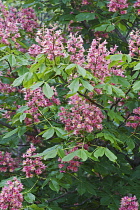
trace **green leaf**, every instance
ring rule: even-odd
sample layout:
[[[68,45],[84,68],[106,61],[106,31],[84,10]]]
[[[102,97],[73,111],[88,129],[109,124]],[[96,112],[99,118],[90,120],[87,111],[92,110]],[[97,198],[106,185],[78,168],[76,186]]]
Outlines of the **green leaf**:
[[[19,86],[23,81],[27,73],[25,73],[25,74],[15,79],[13,83],[12,82],[12,86],[15,86],[13,87],[18,86]]]
[[[30,71],[31,73],[36,72],[36,71],[41,65],[41,63],[35,63],[30,67]]]
[[[77,190],[80,196],[81,195],[82,195],[86,192],[85,183],[81,181],[77,188]]]
[[[6,134],[3,138],[4,138],[4,139],[9,137],[13,135],[18,132],[18,128],[15,129],[7,133]]]
[[[112,86],[110,84],[106,84],[103,86],[103,90],[106,90],[106,93],[109,95],[113,94],[112,93]]]
[[[133,90],[135,91],[136,90],[140,90],[140,81],[136,81],[133,86]]]
[[[19,138],[21,138],[23,136],[26,131],[26,126],[22,126],[24,127],[19,127],[18,134]]]
[[[47,151],[49,152],[44,156],[44,160],[51,158],[52,158],[56,157],[57,153],[57,149],[55,149],[51,151]]]
[[[9,56],[7,57],[9,62],[12,67],[16,65],[16,60],[14,55],[12,53],[11,55],[7,55]]]
[[[76,64],[70,64],[65,68],[65,72],[66,71],[68,75],[70,75],[76,67]]]
[[[69,87],[72,92],[73,93],[77,92],[79,88],[79,78],[75,78],[77,79],[74,79],[70,85],[69,86]]]
[[[65,4],[71,0],[63,0],[61,1]]]
[[[27,106],[24,106],[20,107],[18,110],[17,108],[17,113],[22,113],[30,108]]]
[[[54,130],[55,132],[54,128],[50,128],[41,136],[44,137],[46,140],[49,139],[54,135]]]
[[[77,156],[83,160],[84,161],[86,161],[88,157],[85,151],[83,150],[85,149],[80,149],[79,151],[78,149]]]
[[[86,70],[82,67],[78,65],[77,64],[77,69],[78,73],[84,77],[86,76]]]
[[[81,13],[77,15],[76,15],[75,19],[77,20],[75,21],[81,21],[88,20],[86,21],[91,20],[95,19],[95,14],[93,13]]]
[[[121,54],[114,54],[116,55],[112,55],[110,59],[112,60],[110,61],[113,61],[122,60],[122,56],[124,55]]]
[[[31,90],[34,90],[40,87],[44,82],[45,81],[42,81],[38,82],[30,87]]]
[[[33,204],[31,205],[30,205],[28,209],[39,210],[44,210],[44,208],[41,208],[36,205],[37,204]],[[25,210],[27,210],[26,208]]]
[[[49,85],[50,84],[46,83],[43,85],[43,92],[47,98],[51,98],[54,94],[53,90],[52,89]]]
[[[129,87],[130,85],[130,84],[127,80],[126,78],[120,76],[116,77],[118,78],[118,82],[124,87]]]
[[[54,180],[49,180],[52,182],[49,183],[49,187],[54,191],[59,192],[60,187],[57,181],[53,179]]]
[[[125,94],[120,88],[113,86],[112,87],[113,91],[115,92],[117,96],[125,98]]]
[[[90,91],[92,91],[93,90],[93,86],[88,82],[84,80],[80,79],[84,87]]]
[[[96,158],[101,157],[103,156],[105,152],[105,148],[103,147],[99,147],[99,149],[98,147],[94,153],[94,155]]]
[[[57,136],[61,138],[66,138],[66,131],[65,131],[61,128],[57,127],[53,128],[55,129],[56,133]]]
[[[110,24],[104,24],[100,26],[95,28],[95,31],[106,31],[106,30],[109,25]]]
[[[19,120],[20,118],[20,122],[22,122],[26,117],[26,113],[22,113],[24,114],[21,114]]]
[[[113,31],[115,28],[115,26],[113,25],[109,25],[106,30],[108,32]]]
[[[27,193],[26,195],[25,193],[24,199],[29,203],[33,203],[35,200],[35,196],[31,193]]]
[[[134,70],[140,70],[140,63],[138,63],[134,68]]]
[[[62,161],[67,161],[65,162],[72,160],[76,155],[77,157],[78,150],[75,151],[69,154],[63,158],[62,157]]]
[[[64,150],[59,148],[57,151],[58,156],[61,158],[65,157],[65,153]]]
[[[115,162],[117,158],[114,154],[115,153],[113,153],[107,148],[105,148],[105,154],[108,158],[110,161]]]

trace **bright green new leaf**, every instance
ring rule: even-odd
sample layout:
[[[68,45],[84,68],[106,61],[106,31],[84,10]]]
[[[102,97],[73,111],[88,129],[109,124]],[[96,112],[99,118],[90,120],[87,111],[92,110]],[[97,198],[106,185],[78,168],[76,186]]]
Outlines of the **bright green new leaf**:
[[[8,61],[12,67],[16,65],[16,60],[14,55],[12,54],[7,56],[8,60]]]
[[[105,148],[103,147],[99,147],[99,149],[98,147],[94,153],[94,155],[96,158],[101,157],[103,156],[105,152]]]
[[[12,86],[15,86],[13,87],[18,86],[19,86],[23,81],[27,73],[25,73],[25,74],[15,79],[13,83],[12,82]]]
[[[47,98],[51,98],[54,94],[53,90],[52,89],[49,85],[50,84],[46,83],[43,85],[43,92]]]
[[[133,90],[140,90],[140,81],[136,81],[133,86]]]
[[[88,82],[84,80],[80,79],[80,80],[85,88],[89,90],[90,91],[94,90],[93,89],[93,86]]]
[[[105,153],[106,157],[108,157],[109,160],[115,162],[117,158],[108,148],[103,148],[105,149]]]
[[[72,160],[76,155],[77,157],[78,151],[78,150],[75,151],[69,154],[62,159],[62,161],[68,161]]]
[[[123,55],[121,54],[114,54],[116,55],[112,55],[110,59],[112,60],[110,61],[114,61],[121,60]]]
[[[126,98],[125,97],[125,94],[120,88],[113,86],[112,87],[113,91],[115,92],[117,96],[122,97]]]
[[[51,158],[52,158],[56,157],[57,153],[57,149],[51,151],[47,151],[49,152],[44,156],[44,160]]]
[[[54,128],[50,128],[41,136],[44,137],[46,140],[50,138],[54,135],[54,130],[55,132]]]
[[[140,81],[136,81],[133,86],[133,90],[136,91],[136,90],[140,90]]]
[[[84,77],[86,76],[86,70],[82,67],[78,65],[77,64],[77,69],[78,73]]]
[[[134,68],[134,70],[140,70],[140,63],[138,63]]]
[[[85,149],[80,149],[79,151],[78,149],[77,156],[83,160],[84,161],[86,161],[88,157],[85,151],[83,150]]]
[[[79,87],[79,78],[75,78],[77,79],[74,79],[70,85],[69,86],[69,87],[72,92],[72,93],[76,93],[78,91]]]
[[[45,81],[42,81],[38,82],[30,87],[31,90],[34,90],[40,87],[44,82]]]

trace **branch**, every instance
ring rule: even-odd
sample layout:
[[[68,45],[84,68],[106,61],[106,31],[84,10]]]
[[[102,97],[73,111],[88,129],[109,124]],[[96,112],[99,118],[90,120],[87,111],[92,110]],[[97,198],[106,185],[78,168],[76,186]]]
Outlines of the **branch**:
[[[75,191],[69,191],[59,196],[49,200],[46,200],[47,203],[50,203],[51,202],[59,199],[66,196],[67,194],[71,194],[76,192],[78,190],[73,190]]]
[[[135,79],[133,81],[130,87],[125,94],[127,96],[129,92],[130,92],[135,81],[139,78],[140,74],[140,72]],[[118,98],[120,99],[116,100],[116,102],[111,105],[110,109],[111,109],[119,103],[122,99],[123,98]]]
[[[0,121],[0,125],[2,125],[12,130],[15,129],[17,128],[15,127],[14,127],[5,122],[1,120]],[[26,133],[25,131],[25,134],[31,136],[35,136],[39,134],[34,131],[32,132],[27,131]]]
[[[72,207],[85,205],[84,204],[88,201],[89,201],[95,197],[93,196],[91,196],[91,197],[85,200],[81,203],[77,203],[73,205],[66,206],[62,206],[66,208]]]
[[[81,93],[78,91],[77,93],[82,96],[88,100],[93,104],[94,104],[100,108],[102,109],[106,109],[100,104],[99,104],[90,98],[86,95]]]

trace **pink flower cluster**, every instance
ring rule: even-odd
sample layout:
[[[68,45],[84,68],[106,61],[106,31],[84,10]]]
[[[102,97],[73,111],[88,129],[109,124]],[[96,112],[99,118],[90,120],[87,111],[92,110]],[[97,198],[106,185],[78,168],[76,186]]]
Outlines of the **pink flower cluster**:
[[[43,173],[43,172],[46,168],[46,167],[41,160],[41,157],[31,157],[37,154],[33,152],[37,151],[36,150],[36,149],[31,143],[31,147],[27,150],[25,154],[23,154],[23,158],[27,158],[24,160],[23,159],[23,164],[22,162],[23,167],[22,171],[26,173],[26,178],[29,178],[34,176],[35,175],[39,175]]]
[[[58,166],[61,170],[59,171],[62,173],[66,173],[67,171],[76,172],[77,172],[79,167],[82,163],[83,162],[79,161],[80,158],[76,156],[71,160],[69,161],[62,161],[62,159],[60,158],[57,160],[61,162]],[[88,150],[89,146],[86,144],[83,145],[79,144],[77,146],[71,149],[67,152],[64,153],[67,155],[79,149],[79,147],[82,147],[82,145],[84,149]]]
[[[86,5],[90,4],[89,0],[82,0],[82,5]]]
[[[19,48],[20,44],[16,43],[16,39],[20,37],[20,33],[19,29],[22,29],[28,31],[26,32],[31,32],[39,26],[37,22],[37,19],[35,15],[34,10],[30,8],[24,9],[18,12],[16,9],[11,7],[9,10],[5,7],[1,1],[0,2],[0,14],[1,12],[0,19],[0,42],[5,44],[9,45],[10,43],[8,39],[12,39],[12,41],[14,41],[16,46]]]
[[[136,30],[135,32],[134,30],[130,33],[129,46],[129,54],[132,56],[136,56],[136,57],[140,56],[140,30]]]
[[[0,82],[0,89],[1,93],[8,93],[15,92],[18,90],[16,88],[11,86],[11,85],[4,83],[3,84],[1,80]]]
[[[137,13],[138,11],[138,15],[140,15],[140,0],[137,0],[133,6],[135,7],[133,8],[138,8]]]
[[[110,64],[110,60],[106,60],[106,57],[111,54],[112,54],[116,51],[117,47],[118,46],[114,46],[114,48],[110,48],[110,52],[109,50],[107,50],[106,46],[107,42],[105,41],[101,43],[101,38],[96,39],[98,40],[94,39],[92,41],[90,49],[88,50],[87,61],[88,65],[87,63],[86,68],[90,69],[94,76],[102,80],[103,81],[105,77],[110,76],[112,74],[119,75],[117,76],[121,76],[123,75],[123,71],[119,66],[113,67],[109,69],[108,65]]]
[[[18,16],[17,22],[20,23],[22,29],[28,32],[32,32],[39,27],[39,24],[37,22],[37,17],[35,13],[34,9],[30,8],[25,8],[18,12],[17,16]]]
[[[42,53],[47,55],[47,58],[51,60],[58,56],[65,56],[63,43],[64,41],[64,39],[62,35],[62,31],[61,30],[57,30],[56,31],[57,27],[54,27],[50,29],[47,28],[43,30],[43,29],[37,32],[37,36],[36,39],[35,39],[38,44],[33,44],[29,49],[29,54],[36,56],[38,54]]]
[[[66,109],[63,107],[60,108],[61,112],[59,113],[60,119],[65,125],[65,130],[74,132],[72,133],[76,135],[81,133],[82,131],[91,132],[95,129],[101,130],[103,128],[102,125],[102,121],[104,117],[100,109],[94,105],[91,104],[87,101],[77,95],[77,94],[71,97],[70,96],[69,104],[73,106],[72,107],[68,109]]]
[[[0,38],[1,36],[0,42],[6,44],[10,44],[8,40],[10,37],[14,42],[16,39],[16,38],[20,37],[19,30],[17,24],[15,20],[16,20],[16,16],[15,13],[16,9],[11,9],[11,11],[8,11],[6,7],[3,5],[1,1],[0,2],[0,14],[1,12],[0,21]]]
[[[38,144],[42,142],[41,139],[41,137],[39,136],[30,136],[28,135],[26,139],[27,141],[34,144]],[[40,132],[40,130],[37,131]]]
[[[69,55],[70,53],[70,58],[71,62],[75,63],[80,65],[85,62],[84,54],[85,50],[83,46],[83,40],[80,34],[78,37],[77,37],[71,33],[69,36],[69,38],[67,42],[67,48]]]
[[[6,186],[3,187],[1,192],[0,195],[0,209],[3,210],[18,210],[22,208],[23,197],[22,193],[19,193],[22,191],[23,187],[22,183],[15,177],[14,177],[12,181],[8,181],[6,182]]]
[[[110,0],[110,1],[109,5],[108,3],[109,11],[114,12],[115,12],[119,11],[121,15],[122,14],[126,14],[127,12],[128,11],[124,9],[128,8],[128,5],[127,0]]]
[[[138,202],[135,200],[137,200],[136,196],[130,197],[126,196],[122,198],[121,201],[121,208],[120,206],[119,210],[138,210],[138,206],[139,206]]]
[[[11,172],[13,172],[18,166],[18,160],[16,158],[12,158],[10,153],[6,152],[0,151],[0,172],[8,172],[6,171]]]
[[[128,119],[128,123],[127,121],[126,126],[131,127],[133,127],[135,129],[140,126],[140,107],[136,108],[133,110],[133,113],[136,115],[130,116]]]
[[[25,123],[28,125],[34,122],[38,122],[40,121],[39,118],[41,115],[38,110],[38,107],[48,107],[53,105],[54,104],[60,105],[60,101],[57,97],[56,99],[55,97],[57,94],[57,93],[54,89],[54,94],[55,96],[51,96],[53,97],[50,99],[46,98],[46,97],[42,91],[42,89],[40,88],[38,88],[34,90],[27,89],[23,91],[25,95],[24,96],[24,100],[28,101],[26,103],[26,105],[30,108],[27,110],[23,112],[31,114],[32,118],[25,118]]]

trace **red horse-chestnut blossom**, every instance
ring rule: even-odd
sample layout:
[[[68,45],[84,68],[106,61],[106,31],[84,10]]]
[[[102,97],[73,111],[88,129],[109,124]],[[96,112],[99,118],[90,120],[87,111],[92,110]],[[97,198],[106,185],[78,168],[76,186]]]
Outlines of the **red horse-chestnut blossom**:
[[[23,196],[21,192],[23,188],[23,186],[21,182],[15,177],[14,176],[13,180],[9,181],[6,182],[6,186],[3,187],[1,192],[0,195],[0,209],[3,210],[20,210],[22,208]]]
[[[62,161],[61,157],[60,159],[59,157],[58,161],[61,162],[58,166],[60,170],[61,173],[66,173],[67,171],[76,172],[78,171],[78,169],[82,163],[79,157],[75,156],[72,160],[68,161]],[[73,148],[66,152],[64,153],[67,155],[77,150],[81,147],[82,147],[86,150],[88,150],[89,147],[88,144],[83,144],[85,145],[79,144],[77,146]]]
[[[136,30],[135,32],[134,30],[130,33],[129,46],[129,54],[134,57],[135,55],[135,57],[140,56],[140,30]]]
[[[119,11],[121,15],[122,14],[126,14],[127,12],[128,11],[124,9],[128,8],[128,5],[127,0],[110,0],[109,5],[108,3],[109,11],[114,12],[115,12]]]
[[[131,127],[133,127],[135,129],[140,126],[140,107],[136,108],[133,110],[133,115],[131,115],[128,119],[128,123],[127,121],[126,126]]]
[[[88,103],[89,102],[85,100],[80,97],[77,94],[71,97],[70,98],[69,103],[71,106],[70,110],[63,107],[60,108],[61,110],[60,114],[59,112],[60,119],[65,125],[65,130],[69,131],[73,131],[73,134],[80,134],[81,131],[91,132],[95,129],[100,130],[103,128],[102,125],[102,121],[104,117],[100,109],[96,106],[92,104]]]
[[[136,196],[130,197],[126,196],[122,198],[121,201],[121,208],[120,206],[119,210],[138,210],[138,206],[139,206],[138,202],[135,200],[137,200]]]
[[[36,149],[31,143],[31,147],[27,150],[25,154],[23,154],[23,158],[27,158],[24,160],[23,159],[23,164],[22,162],[23,167],[22,171],[26,173],[26,177],[29,178],[35,176],[33,175],[38,175],[42,174],[46,167],[41,160],[43,158],[39,157],[31,157],[37,154],[33,152],[37,151],[36,150]]]
[[[10,153],[6,152],[4,152],[0,151],[0,172],[8,172],[6,171],[11,172],[13,172],[18,166],[18,162],[17,158],[12,158]]]

